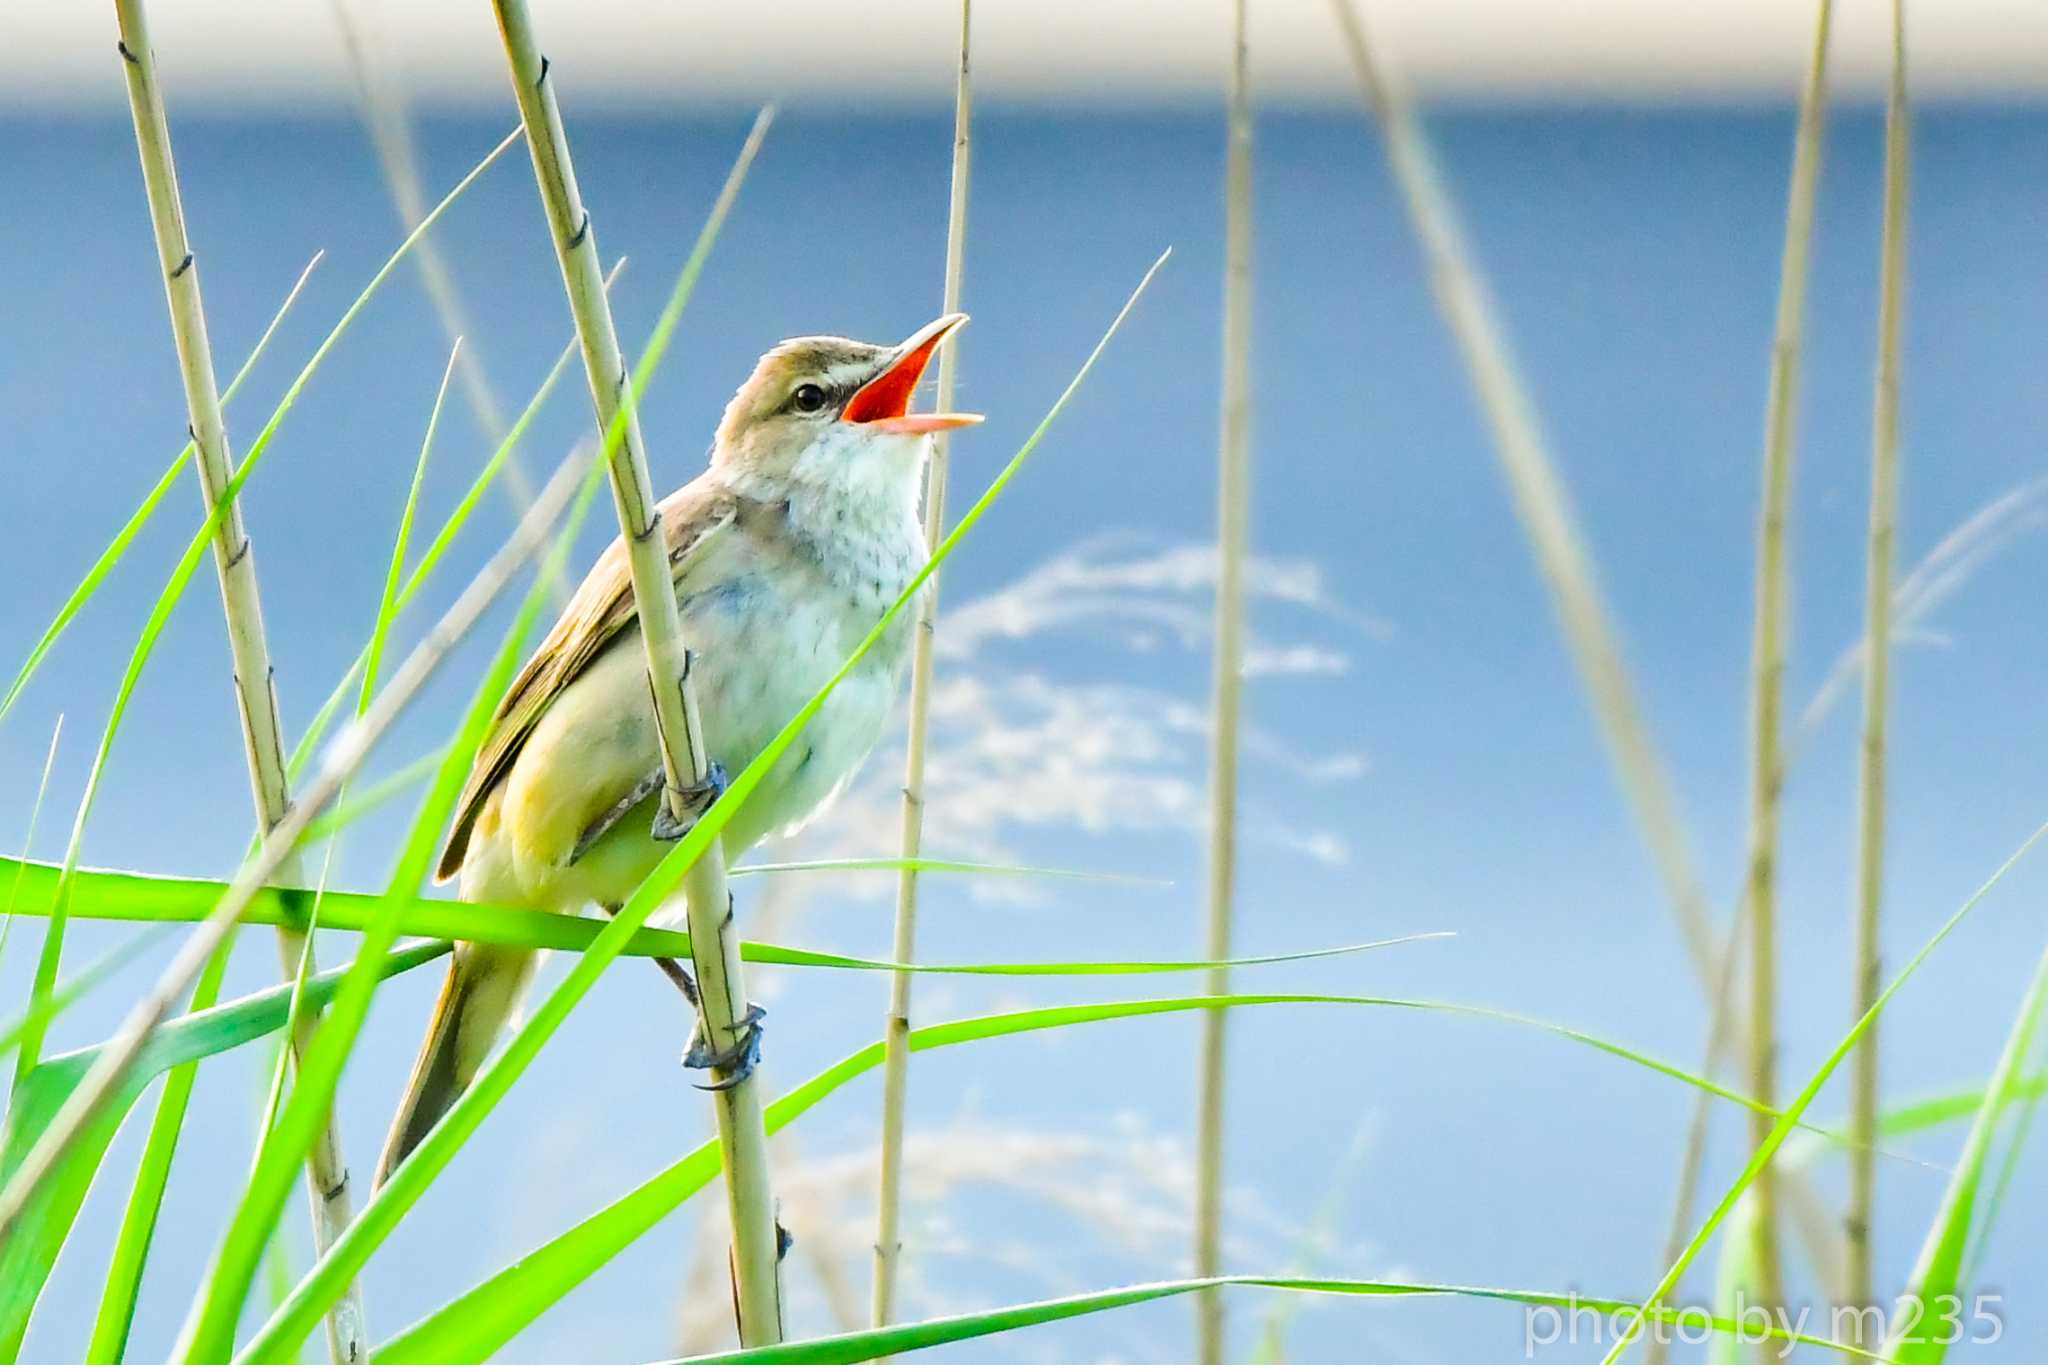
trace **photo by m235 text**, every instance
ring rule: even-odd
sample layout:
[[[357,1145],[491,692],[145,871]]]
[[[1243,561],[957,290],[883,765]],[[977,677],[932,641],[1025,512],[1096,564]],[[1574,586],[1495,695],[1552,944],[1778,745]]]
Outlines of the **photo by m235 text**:
[[[1892,1305],[1765,1306],[1738,1292],[1728,1313],[1718,1314],[1697,1304],[1678,1309],[1666,1316],[1636,1324],[1635,1309],[1581,1303],[1573,1295],[1561,1305],[1532,1305],[1524,1308],[1523,1358],[1533,1358],[1541,1348],[1557,1345],[1607,1345],[1634,1331],[1638,1340],[1701,1346],[1718,1335],[1733,1336],[1738,1345],[1776,1344],[1780,1355],[1789,1355],[1799,1337],[1849,1341],[1887,1341],[1905,1345],[1990,1345],[2003,1339],[2006,1323],[2003,1294],[1985,1291],[1968,1297],[1945,1293],[1926,1301],[1907,1295]]]

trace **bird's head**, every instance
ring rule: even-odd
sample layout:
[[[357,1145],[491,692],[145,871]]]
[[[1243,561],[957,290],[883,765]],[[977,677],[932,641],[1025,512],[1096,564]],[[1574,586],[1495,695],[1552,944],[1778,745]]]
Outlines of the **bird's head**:
[[[764,355],[724,411],[712,453],[713,462],[729,474],[773,484],[801,484],[877,494],[913,496],[930,434],[980,422],[980,415],[957,413],[912,414],[908,408],[935,351],[968,318],[953,312],[939,318],[892,347],[833,337],[802,337],[783,342]]]

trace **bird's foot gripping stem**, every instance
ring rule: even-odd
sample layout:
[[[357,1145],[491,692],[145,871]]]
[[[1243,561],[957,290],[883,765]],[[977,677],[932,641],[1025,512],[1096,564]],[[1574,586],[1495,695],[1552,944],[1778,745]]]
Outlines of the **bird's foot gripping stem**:
[[[714,1050],[704,1035],[701,1018],[681,1062],[686,1068],[726,1072],[725,1077],[697,1085],[698,1089],[715,1092],[729,1090],[746,1080],[752,1073],[759,1060],[766,1010],[758,1004],[750,1004],[745,1015],[737,1023],[739,1033],[732,1045],[722,1050]]]
[[[729,781],[723,766],[714,761],[708,766],[704,779],[680,791],[682,803],[690,813],[688,821],[677,820],[666,799],[657,803],[650,830],[652,838],[660,842],[674,842],[681,839],[694,824],[696,819],[712,806],[727,790]]]

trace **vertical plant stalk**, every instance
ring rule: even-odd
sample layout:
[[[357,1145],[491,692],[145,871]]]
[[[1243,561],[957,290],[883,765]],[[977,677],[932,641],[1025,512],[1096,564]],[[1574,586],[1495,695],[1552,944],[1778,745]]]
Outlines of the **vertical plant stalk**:
[[[116,0],[119,46],[189,416],[195,464],[209,516],[227,493],[233,473],[205,321],[197,267],[183,217],[166,116],[142,0]],[[233,677],[256,813],[266,839],[291,809],[285,752],[251,542],[238,499],[221,519],[212,546],[233,660]],[[307,1180],[316,1254],[325,1252],[352,1220],[352,1197],[336,1124],[331,1117],[307,1155]],[[337,1365],[355,1365],[367,1359],[369,1343],[361,1287],[353,1283],[326,1319],[329,1353]],[[311,962],[311,942],[301,930],[281,924],[277,937],[282,968],[289,978]],[[288,1043],[294,1067],[318,1026],[317,1010],[301,1015]],[[300,881],[296,855],[279,860],[278,877],[291,885]]]
[[[1892,60],[1887,110],[1878,325],[1866,587],[1866,664],[1863,677],[1863,728],[1858,806],[1859,828],[1854,939],[1854,1009],[1858,1018],[1868,1012],[1882,986],[1880,920],[1884,858],[1889,664],[1897,494],[1902,290],[1905,271],[1909,145],[1903,0],[1892,0]],[[1874,1020],[1852,1058],[1850,1196],[1844,1227],[1847,1242],[1846,1297],[1858,1307],[1875,1302],[1870,1238],[1875,1194],[1875,1142],[1879,1091],[1878,1026]],[[1857,1315],[1854,1344],[1863,1345],[1863,1317]]]
[[[878,1328],[893,1321],[902,1248],[900,1226],[913,973],[901,970],[892,975],[886,1022],[876,1228],[869,1322]],[[939,582],[934,574],[920,599],[914,640],[901,820],[900,854],[906,863],[899,873],[891,961],[914,962],[919,880],[914,861],[921,851],[928,727]],[[971,83],[970,44],[972,0],[961,0],[959,54],[942,313],[959,312],[971,162]],[[935,552],[943,534],[951,436],[941,431],[934,439],[925,485],[924,526],[927,555]],[[940,351],[937,379],[937,411],[952,410],[959,348],[957,342]]]
[[[1679,803],[1633,684],[1566,491],[1557,475],[1534,409],[1425,139],[1406,96],[1380,70],[1353,0],[1332,0],[1333,10],[1424,255],[1435,299],[1464,362],[1493,439],[1495,451],[1612,764],[1673,913],[1709,1012],[1707,1074],[1725,1049],[1745,1046],[1744,1021],[1732,1006],[1733,953],[1741,940],[1740,910],[1721,944],[1679,812]],[[1674,1218],[1682,1248],[1692,1191],[1704,1146],[1707,1111],[1696,1106]]]
[[[1252,233],[1252,138],[1246,34],[1246,0],[1235,0],[1227,119],[1221,397],[1219,417],[1218,568],[1215,608],[1209,850],[1205,952],[1211,962],[1226,959],[1231,953],[1236,847],[1236,810],[1244,622],[1243,567],[1248,536]],[[1226,1010],[1209,1010],[1202,1013],[1199,1073],[1194,1265],[1198,1278],[1221,1275],[1226,1066]],[[1196,1309],[1199,1365],[1224,1365],[1225,1311],[1221,1293],[1211,1288],[1197,1294]],[[1229,991],[1228,970],[1216,966],[1206,975],[1207,992],[1220,995]]]
[[[1333,0],[1334,11],[1424,255],[1432,288],[1492,434],[1498,461],[1553,604],[1563,636],[1642,839],[1667,893],[1703,996],[1713,997],[1718,957],[1711,913],[1679,815],[1679,804],[1633,685],[1572,509],[1504,334],[1473,263],[1461,227],[1408,101],[1381,73],[1352,0]]]
[[[315,778],[243,866],[158,977],[98,1049],[93,1062],[0,1190],[0,1241],[12,1232],[35,1190],[76,1148],[89,1124],[106,1111],[122,1082],[133,1073],[148,1041],[225,942],[262,888],[280,883],[280,867],[292,857],[312,823],[356,773],[372,748],[517,572],[545,545],[547,529],[566,504],[577,480],[571,463],[558,473],[507,542],[407,656],[366,716],[329,743]]]
[[[1749,917],[1748,1094],[1763,1106],[1776,1105],[1776,867],[1783,768],[1781,729],[1786,598],[1785,529],[1789,507],[1800,354],[1821,152],[1831,0],[1819,0],[1814,39],[1801,93],[1790,184],[1767,400],[1757,558],[1752,656],[1750,838],[1744,897]],[[1774,1164],[1766,1161],[1755,1178],[1752,1261],[1756,1294],[1765,1306],[1782,1303],[1783,1284],[1778,1241],[1778,1202]],[[1770,1137],[1774,1119],[1761,1112],[1752,1118],[1752,1141],[1761,1147]]]
[[[330,8],[340,32],[342,51],[356,90],[362,116],[401,226],[409,233],[418,227],[430,207],[419,171],[417,149],[404,97],[386,74],[377,69],[351,8],[352,0],[331,0]],[[459,290],[443,252],[431,238],[422,238],[413,254],[423,287],[451,345],[472,333]],[[495,446],[503,442],[509,428],[501,401],[486,372],[476,346],[460,347],[456,376],[466,402],[487,441]],[[502,472],[505,488],[516,513],[523,514],[533,503],[535,488],[516,448],[506,452]],[[549,562],[549,590],[559,604],[567,604],[572,588]]]
[[[591,217],[582,203],[549,71],[524,0],[493,0],[521,115],[584,358],[600,429],[607,434],[609,474],[628,556],[661,744],[669,812],[686,827],[695,816],[687,792],[702,788],[712,766],[704,745],[667,550],[627,371],[606,297]],[[733,1276],[741,1346],[777,1344],[783,1336],[778,1242],[763,1122],[759,1072],[713,1094],[733,1238]],[[744,1037],[747,1006],[722,849],[714,840],[683,879],[704,1037],[715,1052],[728,1052]]]

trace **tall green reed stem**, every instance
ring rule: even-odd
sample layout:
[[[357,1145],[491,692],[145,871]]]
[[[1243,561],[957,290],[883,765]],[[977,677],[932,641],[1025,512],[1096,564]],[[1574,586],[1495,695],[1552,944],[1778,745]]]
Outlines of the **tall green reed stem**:
[[[910,1014],[913,974],[906,971],[893,974],[886,1020],[877,1215],[869,1322],[878,1328],[893,1319],[902,1247],[900,1227],[902,1168],[909,1058]],[[899,853],[905,864],[899,873],[891,957],[900,964],[914,961],[929,713],[939,582],[934,574],[920,601],[914,638]],[[971,162],[971,0],[961,0],[955,117],[942,313],[959,312]],[[935,551],[944,534],[950,436],[942,431],[934,439],[925,485],[924,526],[927,554]],[[956,383],[958,342],[942,348],[938,362],[936,410],[951,411]]]
[[[1247,546],[1250,485],[1251,241],[1252,141],[1245,0],[1234,3],[1225,172],[1225,230],[1218,494],[1218,574],[1216,583],[1210,790],[1210,831],[1205,950],[1210,960],[1225,960],[1231,953],[1236,850],[1236,813],[1244,624],[1243,567]],[[1206,1279],[1221,1274],[1226,1090],[1226,1011],[1212,1010],[1202,1015],[1200,1043],[1194,1250],[1195,1274]],[[1198,1359],[1202,1365],[1222,1365],[1225,1357],[1225,1307],[1222,1295],[1212,1288],[1196,1296]],[[1219,966],[1208,973],[1207,989],[1218,996],[1229,991],[1228,969]]]
[[[679,678],[669,679],[674,660],[686,657],[667,544],[652,489],[630,380],[606,297],[591,218],[581,199],[549,69],[524,0],[495,0],[496,11],[540,192],[582,347],[600,430],[607,432],[609,468],[645,650],[666,779],[664,800],[678,824],[687,827],[697,816],[688,793],[703,788],[711,769],[687,664]],[[783,1335],[778,1239],[757,1075],[744,1075],[728,1088],[713,1091],[733,1236],[733,1279],[740,1340],[743,1346],[775,1344]],[[751,1029],[721,845],[713,839],[684,877],[703,1036],[717,1053],[730,1054]]]
[[[115,0],[130,105],[188,411],[197,472],[209,516],[223,500],[233,473],[200,292],[199,272],[185,226],[164,105],[142,0]],[[251,540],[237,501],[219,521],[212,545],[233,660],[233,679],[258,823],[267,837],[291,806],[284,746]],[[315,1247],[324,1252],[352,1218],[352,1197],[336,1124],[330,1119],[307,1156],[306,1176]],[[328,1353],[336,1365],[354,1365],[367,1358],[369,1344],[360,1285],[352,1285],[327,1318]],[[295,927],[280,926],[276,935],[283,969],[288,978],[313,959],[310,938]],[[286,1046],[295,1067],[318,1024],[317,1011],[301,1015]],[[279,863],[278,876],[295,885],[299,879],[298,859],[288,856]]]
[[[1887,108],[1878,323],[1866,577],[1866,638],[1854,939],[1854,1010],[1866,1013],[1881,987],[1881,912],[1884,859],[1889,663],[1897,495],[1902,291],[1905,271],[1909,137],[1903,0],[1892,0],[1892,58]],[[1848,1257],[1844,1288],[1848,1302],[1859,1306],[1874,1303],[1870,1234],[1875,1196],[1875,1162],[1867,1148],[1857,1148],[1850,1155],[1850,1199],[1844,1223]],[[1879,1100],[1879,1033],[1874,1023],[1851,1059],[1851,1140],[1867,1144],[1875,1138]],[[1859,1345],[1863,1319],[1856,1319]]]
[[[1749,859],[1744,888],[1750,942],[1748,1091],[1764,1105],[1776,1103],[1777,1003],[1776,863],[1779,850],[1779,808],[1783,777],[1781,726],[1787,584],[1785,529],[1789,511],[1798,382],[1813,223],[1821,157],[1827,56],[1832,0],[1819,0],[1813,43],[1800,97],[1767,400],[1753,628],[1751,694],[1751,773]],[[1778,1202],[1775,1171],[1767,1160],[1755,1178],[1752,1261],[1756,1294],[1765,1305],[1781,1302],[1783,1289],[1778,1239]],[[1761,1147],[1771,1136],[1772,1121],[1761,1117],[1752,1124],[1752,1141]]]

